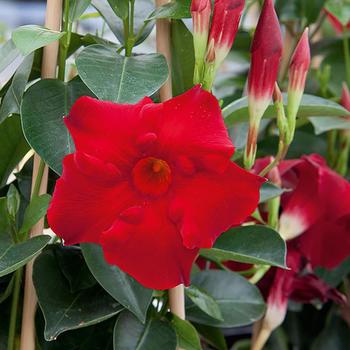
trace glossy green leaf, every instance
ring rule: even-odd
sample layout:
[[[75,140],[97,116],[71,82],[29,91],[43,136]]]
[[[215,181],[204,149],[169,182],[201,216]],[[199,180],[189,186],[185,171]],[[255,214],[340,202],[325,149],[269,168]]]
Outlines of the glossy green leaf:
[[[116,266],[110,265],[105,261],[102,249],[100,246],[93,244],[81,244],[81,248],[86,262],[90,270],[96,279],[105,290],[114,298],[127,309],[137,316],[137,317],[141,322],[145,322],[146,314],[152,298],[153,291],[144,287],[136,281],[133,278],[122,271]]]
[[[50,241],[51,237],[47,235],[41,235],[29,239],[23,242],[17,244],[13,243],[8,248],[4,254],[0,255],[0,277],[10,273],[25,265],[29,261],[33,259],[48,243]],[[0,242],[1,244],[1,237]]]
[[[39,303],[45,319],[45,330],[44,335],[46,340],[53,340],[61,333],[70,330],[84,327],[101,322],[119,313],[123,308],[101,288],[97,285],[94,287],[80,291],[76,293],[71,292],[67,281],[61,272],[55,254],[56,246],[43,251],[41,255],[37,257],[34,263],[33,274],[33,280]]]
[[[190,89],[193,85],[194,59],[193,37],[191,32],[187,28],[183,22],[178,20],[173,20],[171,23],[171,51],[172,57],[171,61],[172,67],[172,77],[173,95],[176,96],[181,94]]]
[[[51,198],[52,197],[48,194],[42,194],[44,195],[37,196],[32,198],[28,206],[25,211],[23,222],[19,232],[21,233],[25,233],[29,231],[44,215],[45,217]]]
[[[349,23],[350,19],[350,2],[347,0],[332,0],[330,1],[328,0],[325,6],[326,9],[334,15],[343,26],[345,26]]]
[[[77,98],[87,95],[94,96],[91,92],[79,79],[75,79],[67,83],[53,79],[49,79],[39,81],[28,89],[24,95],[21,111],[22,124],[25,136],[31,146],[45,161],[54,171],[60,174],[62,170],[62,160],[65,155],[74,152],[74,144],[66,127],[63,121],[63,117],[67,115],[71,107]]]
[[[128,17],[129,13],[129,0],[108,0],[108,2],[111,7],[117,16],[121,18],[121,19],[125,19]]]
[[[172,315],[171,323],[176,332],[178,345],[179,348],[185,350],[202,350],[199,337],[197,332],[194,326],[190,322],[181,319],[175,315]]]
[[[150,15],[148,19],[167,18],[176,19],[189,18],[191,17],[190,8],[191,1],[189,0],[172,0],[171,2],[164,5],[158,8]]]
[[[335,102],[316,96],[304,94],[297,116],[300,118],[309,117],[317,117],[350,116],[350,112]],[[240,99],[235,101],[227,106],[223,110],[223,115],[225,119],[225,125],[230,126],[241,122],[248,121],[249,116],[248,109],[248,102],[246,96]],[[276,117],[275,107],[271,103],[264,115],[264,118],[272,118]],[[283,94],[285,105],[287,100],[286,94]]]
[[[37,25],[27,25],[16,28],[12,33],[12,39],[14,43],[19,50],[23,55],[27,55],[32,52],[39,48],[43,47],[51,43],[60,39],[65,33],[61,32],[54,31]]]
[[[3,44],[0,48],[0,73],[5,69],[19,56],[20,56],[20,52],[12,40],[9,40]]]
[[[326,117],[320,118],[314,117],[310,117],[309,119],[314,128],[316,136],[317,135],[318,135],[331,130],[337,130],[350,129],[350,121],[345,118],[337,117]]]
[[[7,200],[7,210],[11,218],[15,218],[20,206],[20,195],[16,187],[12,184],[11,184],[8,191],[6,196]]]
[[[285,190],[281,188],[276,186],[270,182],[267,182],[263,184],[260,189],[260,198],[259,203],[263,203],[269,200],[279,196],[285,192]]]
[[[7,117],[12,114],[19,114],[21,101],[31,72],[33,62],[34,54],[27,56],[19,67],[16,71],[14,75],[8,90],[7,91],[1,102],[0,109],[0,123]]]
[[[200,251],[200,255],[215,261],[224,261],[231,260],[244,263],[261,264],[265,264],[282,267],[286,267],[286,246],[285,242],[277,232],[267,226],[255,225],[251,225],[249,226],[242,226],[231,229],[220,236],[215,243],[213,248],[209,249],[203,249]]]
[[[0,150],[0,188],[4,186],[6,183],[10,174],[29,150],[30,149],[23,135],[19,115],[13,115],[3,121],[0,125],[0,140],[1,145]]]
[[[332,269],[327,269],[320,267],[315,268],[315,274],[322,279],[329,285],[332,287],[336,288],[350,272],[350,257],[346,259],[336,267]]]
[[[203,290],[193,285],[188,287],[185,290],[186,295],[197,307],[210,316],[218,320],[223,320],[223,318],[219,307],[214,298]]]
[[[142,324],[133,314],[125,310],[118,318],[115,325],[113,338],[114,350],[154,350],[158,349],[167,350],[176,350],[177,341],[176,334],[174,330],[167,321],[155,319],[148,320],[146,324]]]
[[[84,49],[76,59],[76,63],[79,75],[86,85],[102,100],[108,100],[121,103],[133,103],[137,102],[145,96],[150,96],[160,88],[166,80],[168,75],[168,68],[164,56],[157,54],[151,54],[128,57],[121,56],[112,49],[99,45],[93,45]]]
[[[134,33],[136,37],[135,45],[137,45],[144,41],[149,35],[152,30],[154,26],[154,21],[149,21],[145,24],[145,19],[154,11],[155,5],[152,0],[136,0],[134,12]],[[107,0],[92,0],[92,4],[99,12],[104,19],[111,30],[117,38],[121,44],[125,44],[124,35],[124,28],[122,19],[118,17],[109,5]]]
[[[202,324],[194,323],[194,325],[197,330],[205,340],[209,344],[216,349],[221,350],[227,350],[227,346],[225,338],[221,329],[211,326],[204,325]]]
[[[314,341],[310,349],[313,350],[348,350],[350,342],[350,336],[349,327],[347,323],[338,315],[333,312],[328,319],[325,327],[321,333]]]
[[[91,0],[70,0],[69,15],[69,21],[72,22],[76,21],[85,11],[87,9],[91,2]]]
[[[243,277],[233,272],[218,270],[207,270],[195,274],[192,279],[192,284],[205,290],[208,294],[212,295],[219,306],[224,320],[220,321],[212,318],[198,308],[195,304],[191,303],[186,307],[186,315],[189,320],[195,322],[211,326],[222,327],[236,327],[250,324],[259,319],[263,314],[265,310],[265,306],[264,301],[257,287],[251,284]]]

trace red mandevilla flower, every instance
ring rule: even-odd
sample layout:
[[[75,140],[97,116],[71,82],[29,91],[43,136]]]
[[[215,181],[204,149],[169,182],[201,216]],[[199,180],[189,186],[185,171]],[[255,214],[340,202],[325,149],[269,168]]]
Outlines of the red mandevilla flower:
[[[124,105],[100,101],[87,97],[80,98],[73,106],[65,122],[73,138],[76,148],[75,153],[66,156],[63,162],[63,173],[57,183],[48,213],[48,220],[53,230],[68,244],[91,242],[101,244],[107,261],[118,266],[147,287],[158,289],[167,289],[182,283],[188,284],[192,264],[201,247],[211,247],[216,238],[231,226],[241,223],[257,206],[259,191],[263,179],[247,172],[230,161],[234,148],[225,129],[219,105],[214,96],[197,86],[182,95],[163,103],[155,104],[147,97],[136,105]]]
[[[251,50],[251,64],[248,79],[248,93],[249,115],[249,131],[245,156],[245,164],[247,168],[251,168],[254,163],[256,151],[256,145],[258,132],[261,119],[270,102],[276,81],[283,48],[281,31],[276,13],[274,9],[274,5],[272,0],[265,0],[264,5],[259,20],[254,37]]]
[[[325,161],[319,155],[304,156],[299,160],[287,160],[280,163],[279,168],[283,187],[292,190],[282,195],[282,213],[280,217],[280,234],[287,240],[296,241],[299,250],[309,261],[312,267],[320,266],[331,269],[337,266],[350,255],[350,183],[327,166]],[[256,172],[268,162],[267,158],[257,161]]]

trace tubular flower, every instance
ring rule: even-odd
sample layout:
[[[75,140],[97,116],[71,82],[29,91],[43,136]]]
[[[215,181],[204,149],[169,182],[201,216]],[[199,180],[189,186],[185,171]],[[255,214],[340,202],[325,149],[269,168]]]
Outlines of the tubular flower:
[[[343,81],[342,89],[341,102],[340,100],[341,105],[345,107],[349,112],[350,110],[350,92],[348,88],[346,83],[344,82]]]
[[[270,332],[280,326],[284,320],[287,310],[288,300],[291,300],[302,303],[309,303],[315,301],[319,301],[324,303],[330,299],[342,305],[346,300],[345,296],[329,286],[314,274],[310,266],[306,263],[302,256],[292,245],[288,245],[287,265],[291,270],[286,270],[279,268],[272,268],[259,284],[259,286],[263,293],[267,301],[267,310],[262,322],[262,327]]]
[[[237,33],[243,9],[245,4],[245,0],[215,0],[214,5],[214,11],[208,43],[204,76],[203,85],[210,90],[217,68],[221,65],[231,48]]]
[[[323,158],[318,155],[303,156],[300,160],[288,160],[280,162],[279,169],[282,180],[282,186],[290,191],[283,194],[281,200],[282,212],[280,218],[280,225],[279,232],[286,241],[295,241],[298,248],[303,255],[310,263],[312,267],[322,267],[330,269],[337,266],[350,255],[350,183],[327,166]],[[256,163],[267,162],[263,159]]]
[[[57,182],[48,213],[48,220],[54,232],[64,240],[65,244],[74,244],[82,242],[93,242],[101,245],[107,262],[118,266],[148,288],[167,289],[182,283],[188,285],[191,267],[201,247],[210,247],[219,235],[233,225],[240,224],[257,206],[260,186],[264,180],[243,170],[230,161],[234,148],[225,129],[219,105],[214,96],[197,86],[184,94],[163,103],[155,104],[147,97],[136,105],[116,104],[83,97],[77,100],[65,121],[76,146],[76,152],[66,156],[63,162],[63,174]]]
[[[191,7],[191,12],[193,23],[193,38],[194,42],[195,62],[194,83],[197,84],[201,82],[202,78],[204,62],[208,39],[210,23],[211,7],[211,0],[192,0]]]
[[[289,126],[289,131],[288,135],[287,144],[289,144],[293,141],[296,120],[296,116],[299,108],[302,96],[304,92],[306,78],[310,65],[311,58],[310,55],[310,49],[308,35],[308,28],[306,28],[297,46],[291,59],[289,70],[288,100],[287,110],[287,114]]]
[[[261,119],[271,100],[277,76],[282,53],[282,37],[278,20],[276,13],[274,9],[273,0],[265,0],[263,8],[259,20],[254,37],[251,50],[251,65],[248,80],[248,94],[249,116],[249,130],[247,144],[245,152],[245,166],[249,169],[253,166],[256,153],[256,146],[259,127]]]

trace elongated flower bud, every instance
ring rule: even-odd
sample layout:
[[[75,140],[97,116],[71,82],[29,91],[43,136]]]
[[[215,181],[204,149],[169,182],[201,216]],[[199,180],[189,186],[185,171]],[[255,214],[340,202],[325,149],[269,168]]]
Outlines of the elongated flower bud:
[[[215,0],[214,5],[214,12],[208,42],[206,57],[204,79],[203,84],[206,89],[210,90],[217,69],[225,59],[231,48],[237,33],[243,9],[245,4],[245,0]]]
[[[288,101],[287,110],[287,114],[290,132],[287,142],[289,145],[292,141],[294,136],[296,117],[300,104],[302,96],[304,91],[306,78],[310,65],[310,49],[308,35],[308,28],[306,28],[295,50],[291,60],[289,71]]]
[[[211,10],[211,0],[192,0],[191,9],[191,13],[193,21],[193,34],[195,57],[195,65],[194,80],[194,84],[200,83],[202,78],[204,61],[207,48],[208,37],[209,33],[210,20]]]
[[[346,29],[350,29],[350,20],[344,27],[343,25],[336,16],[333,15],[329,10],[325,9],[324,10],[327,16],[327,18],[334,30],[337,34],[342,34],[345,28]]]
[[[348,88],[346,83],[344,82],[343,81],[342,89],[342,93],[341,97],[340,104],[344,107],[349,111],[350,111],[350,92]]]
[[[278,20],[276,13],[274,9],[273,0],[265,0],[264,5],[259,20],[254,37],[251,50],[251,65],[248,80],[248,93],[249,115],[249,131],[247,145],[245,155],[245,166],[249,169],[253,166],[256,152],[256,144],[260,121],[270,102],[274,89],[274,85],[276,81],[283,48],[282,37]]]

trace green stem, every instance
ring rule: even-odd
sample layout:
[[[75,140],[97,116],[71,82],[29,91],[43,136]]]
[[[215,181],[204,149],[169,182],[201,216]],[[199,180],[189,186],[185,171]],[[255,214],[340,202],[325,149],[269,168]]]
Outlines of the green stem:
[[[347,83],[349,87],[350,85],[350,53],[349,49],[348,32],[346,28],[344,28],[343,33],[343,43],[344,55],[346,71]]]
[[[43,175],[45,168],[45,163],[40,157],[40,164],[39,162],[38,172],[35,180],[34,189],[33,187],[32,197],[35,197],[39,195],[41,183],[42,181]]]
[[[337,130],[329,130],[327,134],[327,157],[328,165],[332,168],[334,167],[336,158],[336,143],[338,132]]]
[[[12,296],[11,312],[10,316],[10,320],[8,336],[8,344],[7,349],[10,350],[15,350],[15,345],[16,329],[17,321],[18,307],[19,301],[20,291],[22,276],[23,269],[21,268],[17,270],[16,270],[14,274],[15,274],[14,288]]]
[[[69,0],[65,0],[64,7],[64,18],[63,31],[67,33],[64,36],[60,41],[59,49],[59,60],[58,79],[65,81],[66,61],[71,38],[72,24],[69,20]]]

